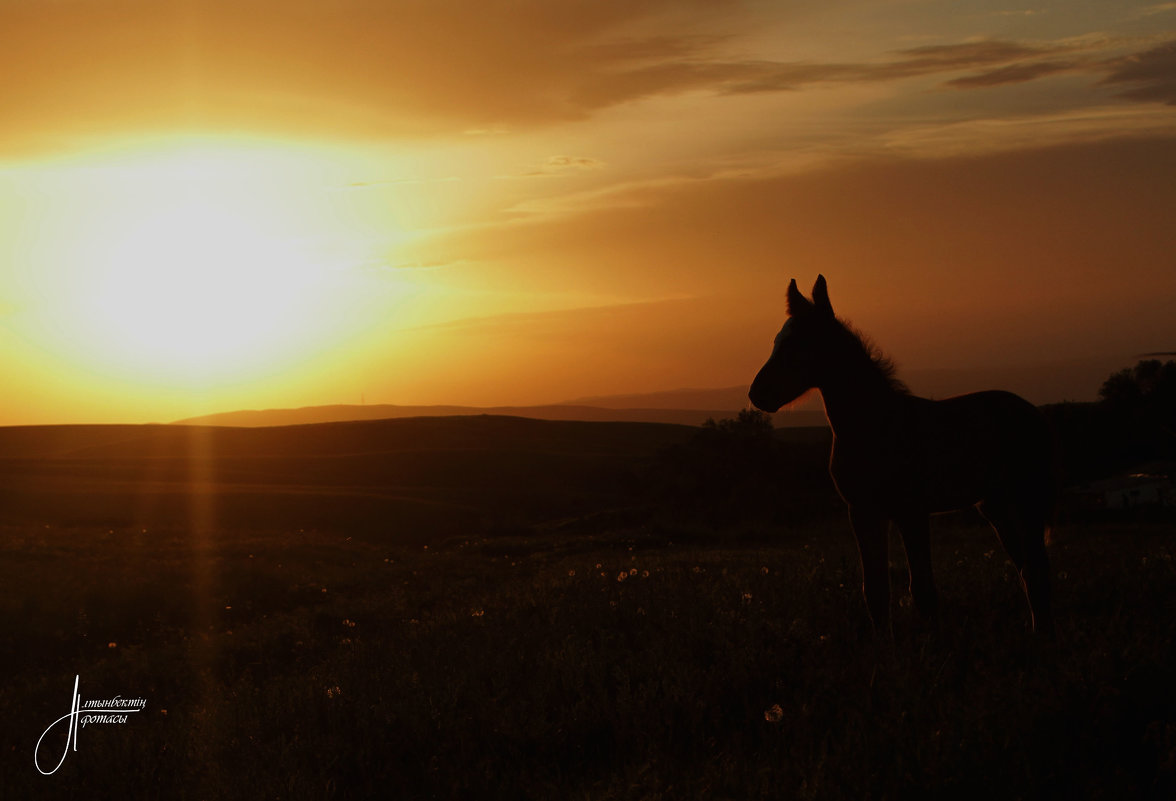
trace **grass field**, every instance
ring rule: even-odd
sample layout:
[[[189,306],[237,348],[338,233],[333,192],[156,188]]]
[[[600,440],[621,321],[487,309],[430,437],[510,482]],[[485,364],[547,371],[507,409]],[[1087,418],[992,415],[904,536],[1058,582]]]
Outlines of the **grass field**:
[[[653,527],[451,541],[411,549],[329,534],[220,532],[200,540],[175,531],[23,528],[2,531],[5,677],[0,707],[11,740],[4,771],[5,797],[252,798],[349,798],[385,792],[396,798],[904,798],[916,796],[1022,798],[1163,798],[1176,791],[1176,704],[1173,599],[1175,542],[1169,529],[1125,525],[1063,530],[1053,550],[1061,639],[1052,647],[1033,642],[1012,571],[990,533],[961,518],[940,525],[936,564],[947,609],[940,634],[924,631],[908,606],[897,609],[894,648],[874,646],[865,624],[851,537],[841,521],[776,537],[755,531],[713,540],[702,533]],[[67,712],[75,673],[82,698],[143,697],[148,706],[124,725],[88,726],[58,772],[44,777],[32,766],[35,740],[53,719]]]
[[[93,497],[124,496],[145,466],[121,445],[118,455],[10,462],[3,466],[7,491],[39,488],[44,497],[15,507],[21,520],[0,526],[0,636],[4,798],[310,799],[385,796],[404,799],[1171,798],[1176,794],[1176,530],[1169,524],[1124,521],[1060,525],[1052,549],[1059,631],[1057,644],[1035,642],[1017,580],[992,533],[972,514],[941,518],[935,525],[935,567],[945,608],[939,631],[930,630],[896,591],[894,644],[875,641],[866,619],[853,540],[842,511],[816,504],[793,519],[713,524],[684,507],[603,512],[617,468],[681,438],[669,429],[646,430],[639,444],[615,431],[540,428],[542,448],[515,448],[507,470],[445,470],[427,443],[388,457],[385,476],[401,475],[362,526],[259,526],[244,497],[272,512],[289,496],[283,524],[310,510],[327,517],[356,487],[308,480],[314,474],[335,475],[317,457],[366,475],[374,456],[290,455],[265,464],[246,454],[216,464],[221,483],[195,495],[229,514],[159,525],[83,522]],[[32,762],[37,738],[69,710],[75,674],[82,700],[143,697],[147,706],[122,724],[88,724],[56,773],[41,776]],[[398,517],[391,496],[448,508],[462,486],[461,506],[478,512],[476,525],[461,517]],[[166,456],[151,466],[153,499],[184,478]],[[51,768],[64,751],[66,730],[60,726],[48,736],[41,763]],[[413,481],[404,464],[432,451],[433,479]],[[901,550],[892,542],[895,590],[906,585]],[[449,454],[457,465],[478,463],[468,448]],[[54,496],[70,526],[52,519]]]

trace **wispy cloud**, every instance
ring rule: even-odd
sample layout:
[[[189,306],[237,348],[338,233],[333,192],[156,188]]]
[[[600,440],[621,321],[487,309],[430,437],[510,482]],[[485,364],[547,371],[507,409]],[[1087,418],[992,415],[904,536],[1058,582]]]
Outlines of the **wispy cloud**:
[[[695,68],[691,74],[695,81],[710,80],[720,92],[730,94],[800,90],[808,86],[825,83],[876,83],[977,70],[982,72],[948,80],[946,86],[963,89],[1024,82],[1089,66],[1114,43],[1096,36],[1048,43],[1034,43],[988,39],[922,46],[893,52],[888,58],[865,62],[801,62],[791,63],[759,62],[715,64]],[[1059,59],[1064,55],[1075,56],[1067,59]]]
[[[1136,17],[1140,18],[1144,18],[1167,13],[1176,12],[1176,2],[1168,2],[1145,7],[1136,11]]]
[[[1106,105],[1047,114],[980,118],[965,121],[901,128],[877,138],[878,152],[916,159],[931,159],[981,155],[1029,149],[1035,150],[1097,143],[1111,140],[1134,141],[1170,137],[1173,132],[1172,114],[1166,110],[1132,105]]]
[[[379,179],[364,181],[355,181],[334,188],[338,190],[356,190],[371,189],[389,186],[416,185],[432,183],[447,183],[460,182],[461,178],[457,176],[446,176],[438,178],[403,178]]]
[[[500,176],[502,178],[546,178],[570,175],[592,170],[599,170],[605,166],[603,161],[587,157],[559,155],[549,157],[540,167],[530,169],[516,174]]]
[[[1139,101],[1163,103],[1176,106],[1176,40],[1172,40],[1146,51],[1114,61],[1104,83],[1125,86],[1123,97]]]
[[[1038,80],[1087,66],[1075,54],[1106,59],[1121,55],[1087,42],[985,38],[941,43],[838,60],[786,60],[787,47],[749,44],[764,24],[781,25],[798,12],[752,5],[716,6],[709,0],[607,2],[552,5],[548,0],[486,0],[475,13],[455,13],[451,3],[403,4],[350,1],[344,14],[327,5],[299,3],[293,9],[270,0],[202,5],[200,27],[180,26],[164,4],[111,0],[105,3],[0,3],[0,31],[28,47],[0,49],[0,74],[15,76],[0,94],[0,114],[6,140],[57,141],[64,137],[130,129],[154,131],[206,126],[263,132],[290,131],[385,138],[449,134],[491,138],[588,118],[633,101],[701,92],[722,96],[795,91],[835,84],[877,83],[940,75],[951,88],[968,89]],[[1126,99],[1149,99],[1163,93],[1154,77],[1123,94]],[[116,49],[109,44],[128,38],[132,19],[135,47]],[[1174,3],[1149,6],[1149,13],[1166,13]],[[1133,82],[1137,78],[1113,76],[1112,81]]]
[[[955,79],[948,81],[946,85],[961,89],[980,88],[1027,82],[1051,75],[1074,70],[1079,66],[1076,62],[1058,61],[1041,61],[1035,62],[1010,64],[996,69]]]

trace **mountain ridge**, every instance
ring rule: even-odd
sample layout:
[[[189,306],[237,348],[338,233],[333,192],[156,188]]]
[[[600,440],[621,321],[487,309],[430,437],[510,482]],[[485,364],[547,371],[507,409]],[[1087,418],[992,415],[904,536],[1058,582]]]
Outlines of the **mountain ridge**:
[[[261,427],[333,422],[424,417],[479,416],[483,415],[566,421],[663,423],[694,426],[702,425],[707,419],[734,418],[742,407],[714,408],[623,408],[568,404],[484,407],[448,405],[405,406],[392,404],[374,405],[327,405],[285,409],[241,410],[211,414],[174,421],[172,425],[207,425],[241,427]],[[824,425],[823,413],[816,411],[787,411],[776,415],[776,424],[789,427]]]

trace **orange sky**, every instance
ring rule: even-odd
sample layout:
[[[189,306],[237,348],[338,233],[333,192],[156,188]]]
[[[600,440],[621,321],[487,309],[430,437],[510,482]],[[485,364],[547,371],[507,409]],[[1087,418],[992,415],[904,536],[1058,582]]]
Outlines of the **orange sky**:
[[[827,276],[835,309],[869,332],[906,372],[1090,364],[1092,398],[1107,365],[1130,365],[1141,352],[1176,350],[1176,3],[1090,2],[639,2],[130,2],[126,0],[8,0],[0,12],[0,374],[7,393],[0,424],[169,420],[218,410],[358,402],[528,404],[585,396],[748,383],[771,347],[788,281]],[[1081,391],[1060,383],[1032,399],[1054,401]]]

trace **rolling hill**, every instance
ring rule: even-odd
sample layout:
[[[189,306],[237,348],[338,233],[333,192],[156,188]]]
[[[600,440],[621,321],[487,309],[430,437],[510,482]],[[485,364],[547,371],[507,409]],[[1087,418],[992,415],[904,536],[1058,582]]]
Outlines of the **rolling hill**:
[[[503,416],[451,416],[256,428],[164,425],[50,426],[0,428],[0,524],[290,528],[324,528],[365,532],[397,539],[422,539],[586,512],[614,503],[632,483],[634,470],[666,447],[687,440],[696,429],[668,424],[549,421]]]

